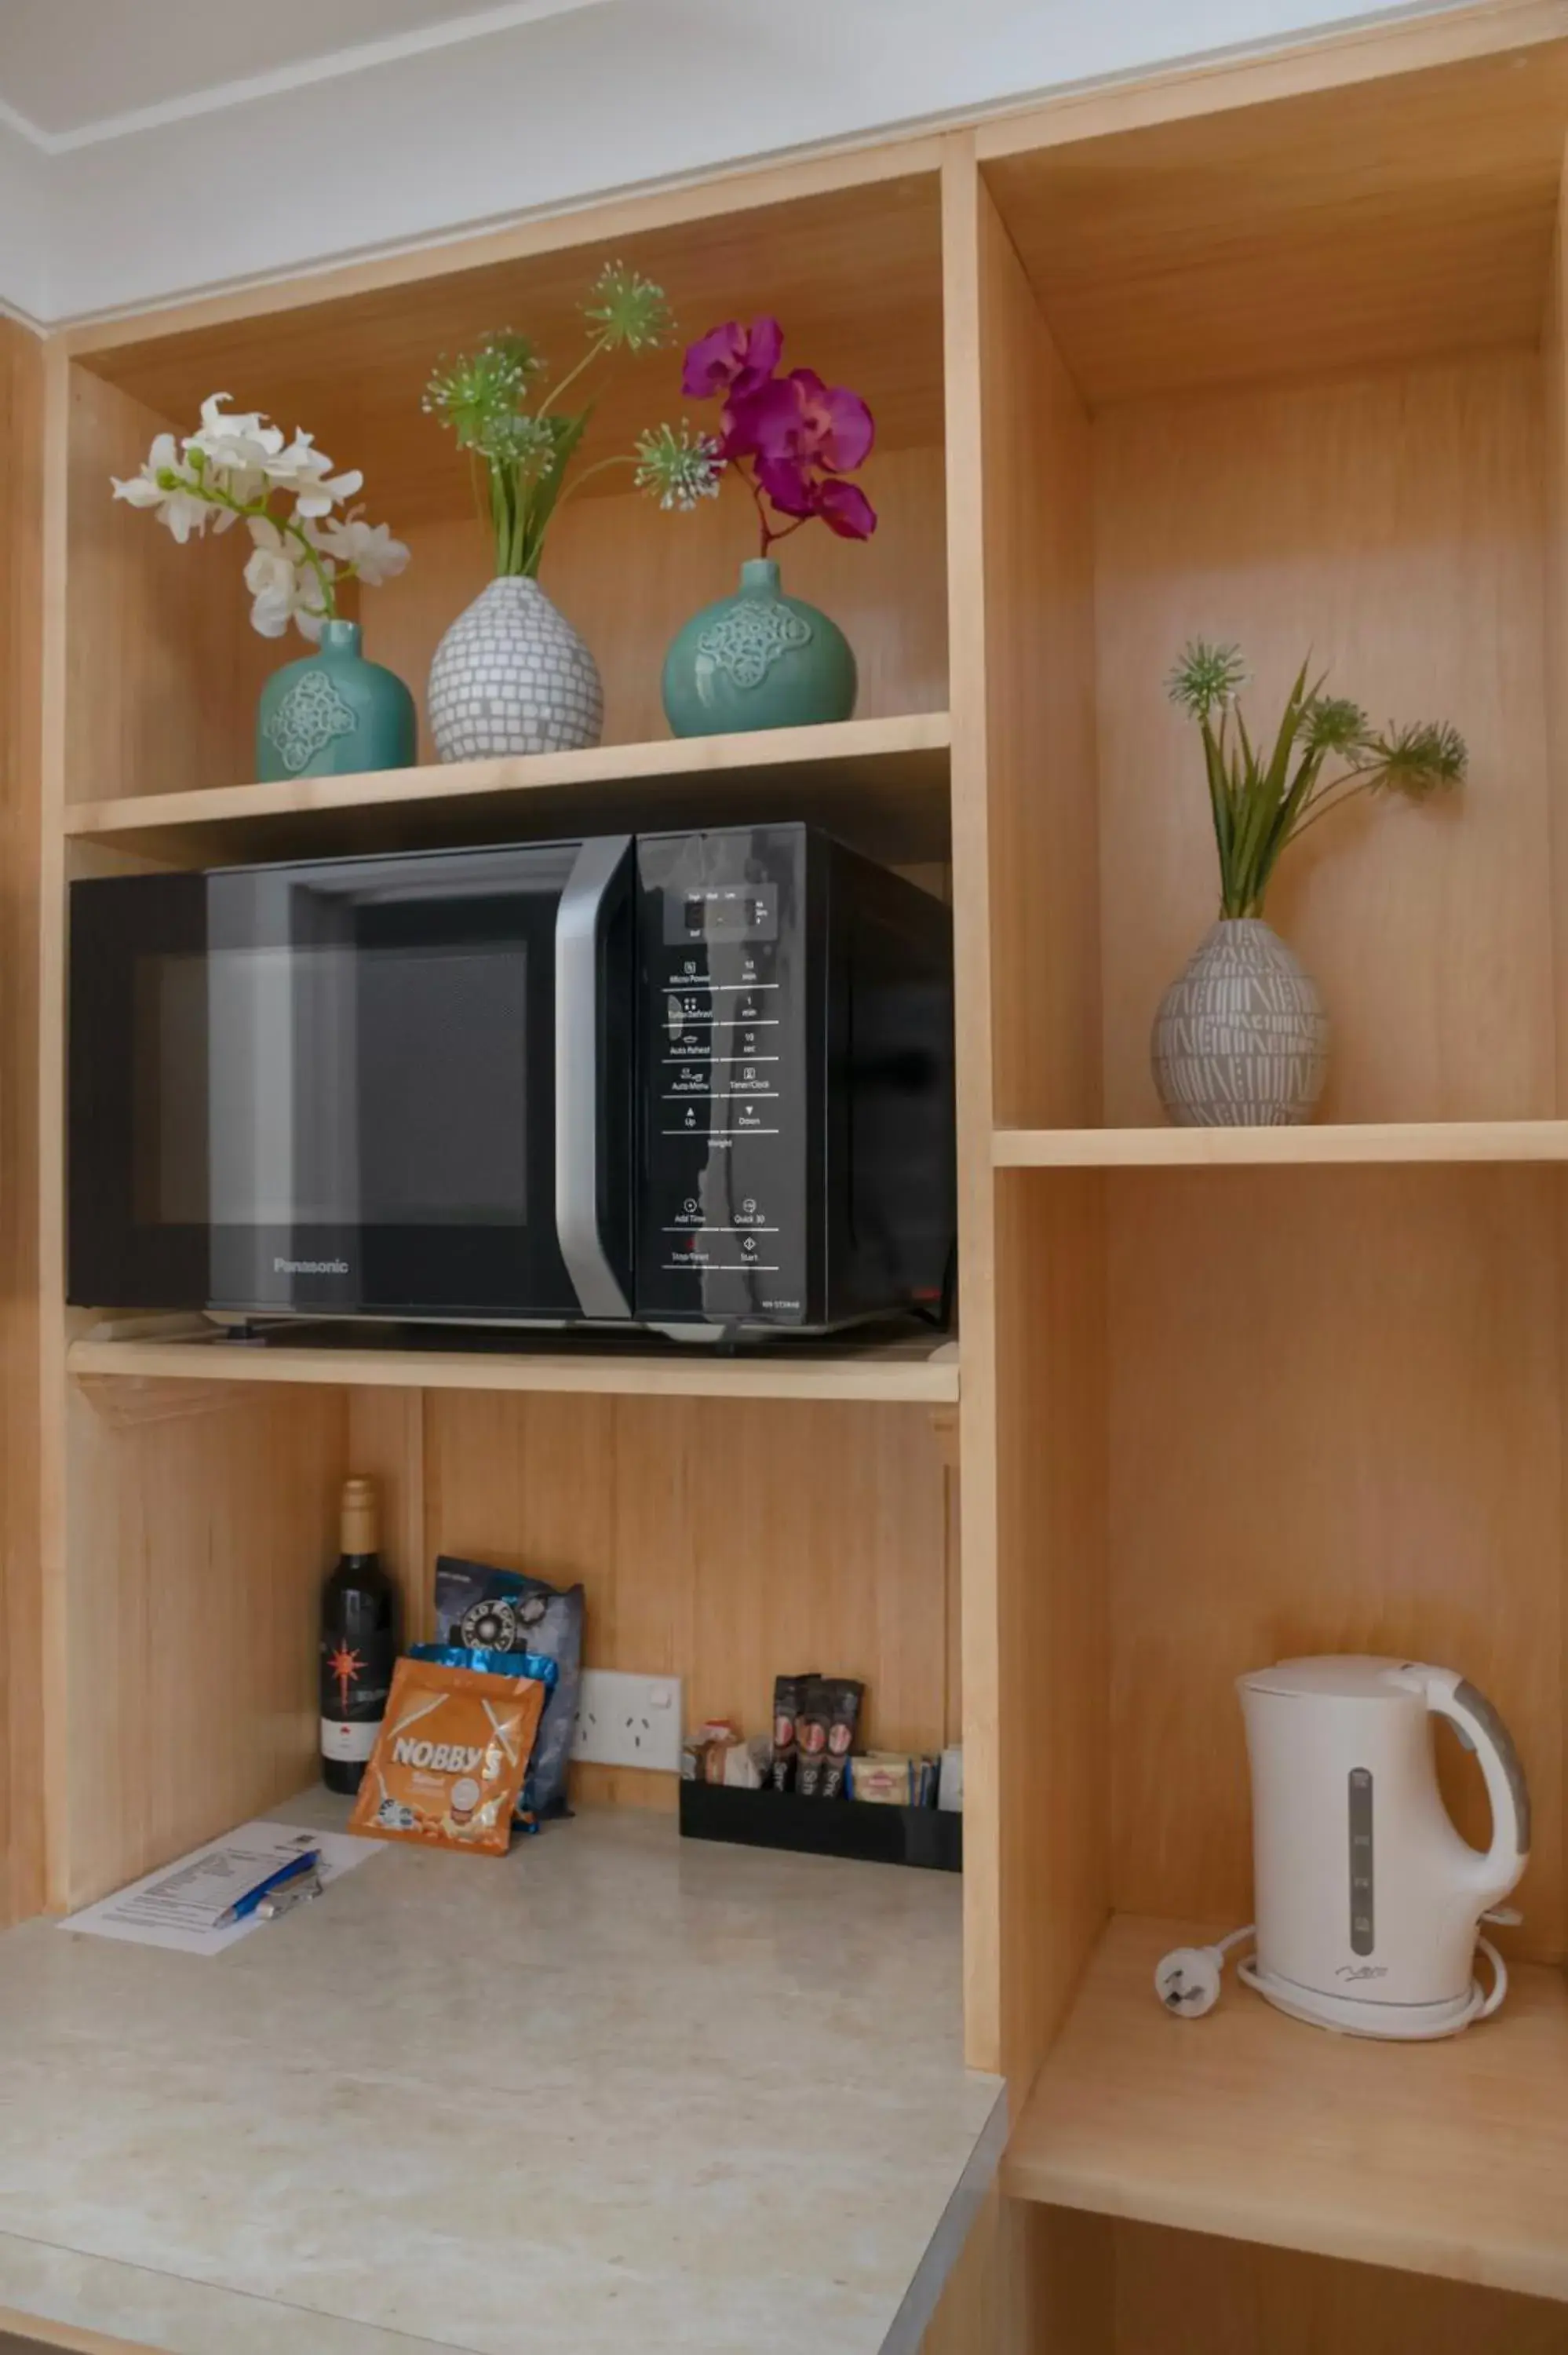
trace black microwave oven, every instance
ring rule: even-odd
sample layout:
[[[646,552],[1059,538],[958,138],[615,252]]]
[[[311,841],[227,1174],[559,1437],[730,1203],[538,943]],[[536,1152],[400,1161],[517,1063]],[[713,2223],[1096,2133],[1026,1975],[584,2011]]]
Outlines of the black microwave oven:
[[[941,901],[810,827],[785,824],[80,880],[70,890],[69,1293],[79,1305],[206,1310],[231,1317],[354,1317],[509,1324],[634,1323],[672,1331],[824,1330],[897,1311],[944,1316],[952,1286],[955,1220],[951,930]]]

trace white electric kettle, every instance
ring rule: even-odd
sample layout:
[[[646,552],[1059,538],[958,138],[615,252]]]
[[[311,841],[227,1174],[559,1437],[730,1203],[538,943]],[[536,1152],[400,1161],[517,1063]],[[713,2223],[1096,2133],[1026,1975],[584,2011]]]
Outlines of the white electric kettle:
[[[1252,1772],[1255,1924],[1213,1947],[1179,1949],[1158,1966],[1156,1989],[1171,2011],[1198,2018],[1215,2003],[1225,1949],[1255,1935],[1256,1954],[1240,1965],[1240,1976],[1282,2010],[1311,2023],[1366,2036],[1411,2040],[1447,2037],[1496,2009],[1507,1989],[1506,1969],[1478,1925],[1519,1881],[1529,1858],[1530,1803],[1520,1763],[1508,1730],[1489,1700],[1457,1672],[1417,1662],[1349,1656],[1292,1659],[1238,1678]],[[1457,1832],[1438,1792],[1431,1721],[1444,1715],[1480,1762],[1492,1814],[1491,1844],[1482,1854]],[[1472,1975],[1478,1944],[1492,1964],[1493,1986],[1485,1995]]]
[[[1257,1957],[1244,1975],[1278,2008],[1323,2025],[1384,2037],[1444,2037],[1497,2008],[1507,1980],[1493,1950],[1494,1990],[1485,1998],[1471,1977],[1480,1919],[1515,1887],[1529,1859],[1530,1803],[1520,1759],[1507,1728],[1486,1697],[1455,1671],[1420,1663],[1357,1656],[1291,1660],[1239,1678],[1252,1774]],[[1434,1713],[1447,1718],[1479,1759],[1492,1813],[1491,1846],[1482,1855],[1455,1830],[1438,1791],[1431,1722]]]

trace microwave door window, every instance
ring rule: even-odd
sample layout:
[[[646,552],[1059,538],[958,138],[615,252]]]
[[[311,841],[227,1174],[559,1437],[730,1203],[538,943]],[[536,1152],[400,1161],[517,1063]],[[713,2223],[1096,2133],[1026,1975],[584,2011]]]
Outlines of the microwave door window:
[[[363,1173],[357,1195],[362,1220],[371,1227],[524,1228],[530,1211],[527,1158],[529,955],[524,940],[366,946],[356,963],[360,1020],[356,1041],[355,1148]]]
[[[552,944],[564,856],[554,848],[503,856],[514,874],[498,875],[496,855],[467,864],[452,856],[209,879],[233,891],[209,952],[207,1071],[215,1305],[435,1315],[557,1315],[572,1305],[555,1234],[553,1183]]]

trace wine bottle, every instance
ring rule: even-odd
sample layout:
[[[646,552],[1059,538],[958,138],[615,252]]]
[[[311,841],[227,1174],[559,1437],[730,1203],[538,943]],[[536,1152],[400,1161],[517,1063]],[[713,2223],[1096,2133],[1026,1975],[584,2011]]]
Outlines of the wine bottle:
[[[320,1654],[320,1742],[323,1782],[329,1789],[347,1795],[357,1792],[385,1713],[398,1643],[397,1591],[378,1561],[376,1487],[370,1479],[355,1477],[345,1481],[341,1502],[341,1557],[323,1588]]]

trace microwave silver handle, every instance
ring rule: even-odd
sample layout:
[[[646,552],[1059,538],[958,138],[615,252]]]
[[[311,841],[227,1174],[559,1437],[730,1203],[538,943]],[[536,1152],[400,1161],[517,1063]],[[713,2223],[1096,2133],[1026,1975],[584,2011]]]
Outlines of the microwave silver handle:
[[[604,1249],[598,1219],[599,1078],[598,1061],[600,922],[609,889],[630,847],[630,836],[598,837],[583,842],[561,897],[556,914],[555,964],[556,1215],[559,1248],[581,1309],[589,1317],[626,1320],[632,1312]]]

